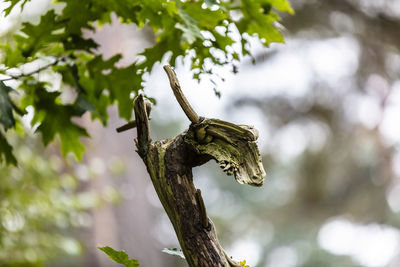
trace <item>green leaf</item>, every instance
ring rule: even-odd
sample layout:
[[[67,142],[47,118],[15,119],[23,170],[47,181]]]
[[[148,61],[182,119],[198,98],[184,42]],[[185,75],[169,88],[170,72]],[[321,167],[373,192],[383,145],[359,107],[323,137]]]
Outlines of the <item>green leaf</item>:
[[[187,43],[192,44],[198,39],[202,40],[204,39],[197,25],[197,21],[196,20],[181,9],[180,8],[178,12],[184,23],[177,23],[175,27],[183,32],[182,36],[184,40],[186,40]]]
[[[291,14],[294,14],[294,11],[291,6],[288,0],[266,0],[266,2],[270,4],[276,8],[278,10],[282,12],[287,12]]]
[[[45,47],[50,43],[60,41],[63,33],[55,33],[55,31],[63,28],[65,26],[63,24],[56,21],[56,15],[54,10],[49,10],[46,14],[42,16],[39,24],[35,25],[28,23],[22,23],[23,27],[20,31],[26,35],[18,35],[14,37],[22,51],[22,56],[28,57],[35,54],[36,52]]]
[[[118,105],[119,115],[123,118],[128,120],[132,117],[133,104],[133,100],[131,97],[131,93],[133,92],[137,93],[142,87],[142,79],[141,75],[137,75],[137,71],[135,65],[130,66],[125,68],[115,69],[107,76],[108,84],[108,90],[110,91],[110,95],[111,99],[117,99]]]
[[[165,3],[165,8],[170,16],[174,16],[174,15],[178,14],[178,8],[176,6],[176,2],[172,1],[170,1]]]
[[[13,89],[5,85],[4,82],[0,81],[0,122],[4,127],[6,131],[10,128],[14,127],[15,123],[15,120],[12,112],[13,106],[13,105],[9,97],[8,93],[13,90]]]
[[[243,17],[236,24],[238,29],[241,34],[246,33],[258,36],[259,40],[260,38],[265,46],[273,42],[279,42],[283,43],[284,39],[282,35],[272,24],[279,21],[279,16],[275,13],[271,11],[265,14],[259,10],[264,10],[262,6],[269,2],[269,0],[263,2],[259,2],[250,0],[242,0],[243,8],[242,6]]]
[[[70,36],[75,35],[82,36],[82,29],[95,30],[91,22],[103,17],[105,15],[104,12],[109,15],[109,11],[105,10],[99,10],[100,7],[97,3],[93,5],[92,1],[70,0],[58,1],[66,4],[66,5],[61,16],[60,17],[60,21],[66,21],[65,28],[66,34]]]
[[[95,112],[95,108],[93,104],[85,97],[83,93],[79,93],[77,98],[75,102],[77,112],[79,116],[83,115],[86,111]]]
[[[112,248],[108,246],[104,246],[106,247],[96,247],[106,253],[111,259],[117,263],[125,265],[127,267],[135,267],[139,266],[139,262],[135,259],[129,259],[129,257],[126,252],[122,250],[118,251],[117,251]]]
[[[35,109],[35,113],[31,123],[34,125],[39,122],[40,124],[36,131],[41,133],[43,142],[46,146],[54,139],[57,134],[60,138],[61,142],[61,150],[64,156],[65,155],[72,151],[78,160],[81,160],[85,148],[79,140],[80,137],[87,137],[88,135],[85,129],[72,122],[72,117],[79,116],[80,112],[74,105],[61,105],[58,98],[60,94],[59,92],[49,92],[45,89],[43,84],[39,83],[29,88],[30,94],[25,97],[27,99],[25,105],[31,104]]]
[[[215,0],[206,0],[204,1],[208,7],[210,7],[214,5],[219,5],[219,3]]]
[[[129,121],[132,115],[133,105],[131,94],[132,92],[136,93],[141,89],[142,77],[137,74],[137,67],[133,65],[123,68],[119,68],[115,67],[115,63],[117,63],[121,57],[119,54],[107,60],[103,60],[101,56],[96,56],[85,65],[79,66],[79,81],[87,94],[88,100],[93,104],[96,109],[96,111],[104,116],[102,111],[107,107],[106,105],[114,102],[114,101],[118,102],[119,115]],[[103,93],[107,90],[109,94],[108,98],[111,101],[107,102],[107,96]]]
[[[0,44],[0,50],[1,48],[4,52],[4,63],[5,65],[10,67],[10,68],[18,66],[18,65],[26,60],[24,56],[22,54],[23,51],[17,47],[13,47],[10,43],[5,43],[7,44]]]
[[[232,45],[234,42],[230,37],[226,35],[222,35],[216,31],[212,31],[214,38],[215,36],[215,41],[214,46],[223,50],[227,49],[226,48],[226,46]]]
[[[11,5],[5,9],[4,8],[5,16],[9,15],[9,14],[15,6],[16,5],[20,2],[22,2],[21,6],[21,10],[22,10],[25,4],[29,1],[31,0],[7,0],[4,2],[11,2]]]
[[[174,29],[163,35],[159,38],[161,39],[154,47],[145,49],[140,55],[144,56],[145,61],[139,64],[138,68],[145,70],[150,73],[153,67],[156,62],[160,62],[164,56],[168,51],[172,51],[172,55],[169,61],[170,65],[175,66],[175,59],[180,55],[184,55],[185,51],[180,45],[180,31]]]
[[[167,254],[168,254],[181,257],[181,258],[185,259],[185,257],[182,251],[183,250],[181,250],[177,248],[165,248],[161,251],[163,252]]]
[[[106,126],[106,118],[98,112],[97,112],[96,108],[88,99],[83,93],[79,93],[74,105],[76,106],[77,115],[80,116],[84,114],[84,113],[88,111],[92,113],[92,115],[100,119],[104,126],[105,124]]]
[[[222,26],[224,20],[228,19],[229,15],[220,8],[216,10],[206,9],[202,7],[203,1],[189,1],[179,12],[183,11],[186,13],[180,14],[181,16],[187,24],[195,23],[197,27],[203,30],[213,30],[217,26]]]
[[[63,43],[65,50],[84,50],[89,52],[93,49],[96,49],[100,46],[92,39],[86,39],[80,36],[75,34],[72,34],[68,36],[68,38],[63,39]]]
[[[2,134],[0,131],[0,163],[5,161],[7,165],[8,164],[11,164],[17,166],[17,161],[13,154],[12,153],[12,146],[8,143],[6,139]]]

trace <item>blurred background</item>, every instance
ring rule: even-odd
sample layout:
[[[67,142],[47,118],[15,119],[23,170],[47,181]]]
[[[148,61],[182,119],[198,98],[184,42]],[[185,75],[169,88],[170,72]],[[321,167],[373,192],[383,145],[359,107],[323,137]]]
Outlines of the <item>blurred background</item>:
[[[268,178],[262,188],[255,188],[237,184],[232,177],[225,176],[213,161],[194,169],[195,185],[202,190],[208,213],[215,224],[221,244],[235,260],[246,260],[251,267],[339,266],[400,267],[400,0],[298,0],[291,2],[297,14],[282,18],[286,43],[263,48],[255,38],[251,48],[255,58],[245,58],[240,65],[214,68],[215,73],[196,83],[185,59],[179,59],[176,70],[183,90],[199,115],[255,126],[260,131],[259,144]],[[184,260],[161,252],[163,248],[179,247],[174,231],[156,195],[142,161],[136,153],[133,140],[136,136],[135,130],[117,134],[115,128],[125,123],[117,117],[116,108],[110,108],[111,120],[106,128],[86,117],[79,122],[89,130],[91,138],[84,141],[87,149],[82,162],[60,156],[57,144],[44,148],[39,139],[30,129],[23,139],[16,134],[12,139],[16,155],[20,160],[20,168],[0,166],[0,266],[115,266],[96,246],[108,246],[127,251],[130,256],[138,259],[142,266],[187,266]],[[173,137],[188,127],[189,122],[176,103],[160,63],[146,79],[144,92],[158,101],[152,112],[151,129],[153,140]],[[136,54],[152,44],[154,38],[148,30],[120,24],[116,18],[113,24],[103,26],[94,33],[87,33],[102,45],[98,52],[107,57],[121,52],[124,57],[118,64],[126,65],[134,59]],[[41,14],[53,7],[50,0],[35,0],[27,3],[22,13],[15,9],[7,19],[0,19],[0,37],[3,41],[25,21],[38,21]],[[20,128],[28,127],[32,114],[28,114]],[[42,71],[41,79],[60,79]],[[0,11],[8,5],[0,0]]]

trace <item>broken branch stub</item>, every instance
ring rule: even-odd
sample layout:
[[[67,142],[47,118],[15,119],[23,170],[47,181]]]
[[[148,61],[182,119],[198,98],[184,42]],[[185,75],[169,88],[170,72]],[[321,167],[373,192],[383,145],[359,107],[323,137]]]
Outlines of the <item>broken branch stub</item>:
[[[170,65],[165,65],[164,68],[165,72],[166,72],[170,82],[170,85],[175,96],[178,102],[182,108],[186,115],[192,123],[196,123],[200,121],[199,117],[190,105],[183,93],[182,93],[180,85],[175,72]]]
[[[136,120],[132,120],[117,128],[116,129],[117,132],[119,133],[136,127],[137,125]],[[146,99],[144,103],[146,108],[146,113],[150,121],[151,104],[151,102],[150,101]]]

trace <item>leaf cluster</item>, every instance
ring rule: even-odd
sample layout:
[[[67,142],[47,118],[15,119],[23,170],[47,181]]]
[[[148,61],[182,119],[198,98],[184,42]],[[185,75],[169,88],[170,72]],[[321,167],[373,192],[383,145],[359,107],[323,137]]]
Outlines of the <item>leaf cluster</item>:
[[[187,1],[153,0],[142,1],[136,0],[119,1],[113,0],[96,1],[92,0],[58,0],[53,4],[64,7],[60,11],[51,9],[41,16],[39,24],[23,23],[19,31],[13,34],[11,39],[0,43],[1,52],[0,73],[5,79],[0,80],[0,125],[0,160],[13,164],[17,162],[12,153],[12,148],[5,136],[5,131],[15,127],[17,119],[15,114],[23,115],[29,106],[35,114],[31,123],[42,136],[43,143],[48,144],[58,136],[61,141],[61,148],[64,155],[72,151],[79,160],[85,150],[79,138],[88,136],[87,132],[72,119],[88,112],[106,126],[108,117],[107,107],[117,103],[120,117],[129,120],[132,114],[132,99],[143,86],[143,75],[150,72],[156,63],[165,60],[173,67],[178,57],[189,56],[195,79],[200,79],[200,75],[210,73],[209,64],[222,65],[234,63],[250,53],[250,38],[257,37],[266,47],[272,42],[283,42],[283,37],[276,27],[279,17],[276,11],[294,13],[287,0],[226,0]],[[89,31],[95,32],[98,26],[111,22],[114,13],[122,23],[130,23],[151,29],[154,35],[154,45],[144,50],[129,66],[117,67],[122,55],[116,55],[106,60],[96,51],[100,45],[83,33]],[[11,4],[3,11],[7,17],[13,9],[26,7],[31,4],[29,0],[5,0]],[[45,71],[53,77],[61,77],[61,85],[58,89],[51,81],[45,82],[39,79],[38,72]],[[66,90],[72,90],[76,97],[67,104],[60,96]],[[36,71],[26,73],[22,71],[28,65],[37,67]],[[18,80],[18,85],[11,89],[8,80]],[[16,76],[12,75],[17,71],[21,74]]]

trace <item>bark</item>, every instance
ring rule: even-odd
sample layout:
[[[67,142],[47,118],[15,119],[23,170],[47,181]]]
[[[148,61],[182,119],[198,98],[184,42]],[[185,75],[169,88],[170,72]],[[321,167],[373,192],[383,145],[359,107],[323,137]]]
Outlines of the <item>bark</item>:
[[[228,257],[218,241],[215,227],[207,215],[205,206],[199,189],[195,188],[193,181],[192,168],[203,164],[211,159],[215,159],[223,170],[229,175],[233,175],[239,183],[259,186],[263,184],[265,177],[265,172],[261,163],[261,159],[256,142],[259,133],[252,126],[238,125],[215,119],[206,119],[198,116],[190,106],[180,89],[179,83],[171,67],[165,66],[171,85],[178,102],[192,123],[189,129],[174,138],[160,141],[152,142],[150,138],[150,131],[148,122],[151,104],[141,94],[134,100],[135,121],[118,128],[118,132],[136,126],[138,135],[136,141],[137,151],[144,162],[158,196],[173,226],[185,257],[190,267],[199,267],[217,266],[225,267],[241,265]]]
[[[140,95],[135,102],[135,110],[138,134],[137,142],[138,152],[145,164],[159,198],[168,216],[172,223],[181,247],[189,266],[230,266],[224,252],[217,239],[215,229],[212,223],[209,219],[206,214],[202,214],[202,207],[204,207],[199,191],[195,188],[193,181],[192,168],[202,164],[209,160],[209,158],[196,155],[188,146],[184,141],[184,133],[174,138],[161,141],[151,142],[149,135],[148,117],[144,108],[145,107],[144,98]],[[207,222],[206,228],[203,226],[202,217],[206,218]]]

